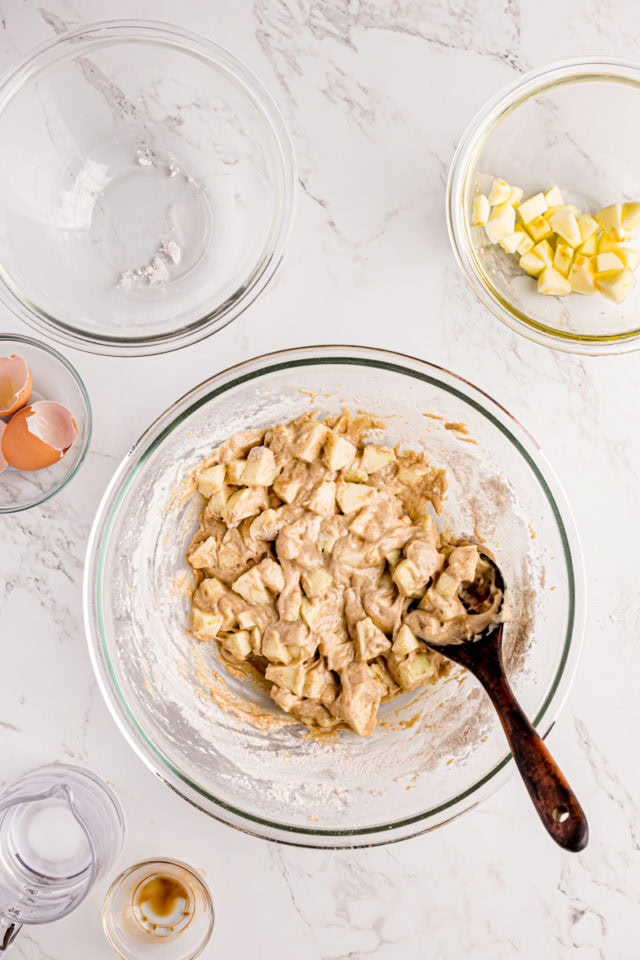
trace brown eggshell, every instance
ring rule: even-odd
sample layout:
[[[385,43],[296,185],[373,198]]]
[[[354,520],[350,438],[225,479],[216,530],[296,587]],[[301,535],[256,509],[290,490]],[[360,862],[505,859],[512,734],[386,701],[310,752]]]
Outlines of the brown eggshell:
[[[0,420],[0,474],[4,471],[8,465],[6,460],[2,453],[1,443],[3,434],[6,428],[6,424]]]
[[[42,469],[51,465],[59,460],[69,448],[77,436],[77,426],[70,412],[62,405],[54,401],[38,401],[18,411],[7,424],[1,442],[2,453],[10,465],[18,469],[29,471]]]
[[[32,393],[32,374],[25,360],[17,355],[13,354],[8,357],[0,357],[0,417],[7,417],[11,416],[28,402]]]

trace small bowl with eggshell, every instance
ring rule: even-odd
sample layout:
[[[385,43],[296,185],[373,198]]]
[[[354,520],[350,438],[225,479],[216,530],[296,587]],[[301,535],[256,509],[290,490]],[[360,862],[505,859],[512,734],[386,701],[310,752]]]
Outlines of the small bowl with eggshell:
[[[87,452],[91,431],[91,407],[84,383],[72,365],[56,350],[31,338],[16,334],[6,335],[0,336],[0,514],[17,512],[43,503],[62,489],[73,477]]]
[[[632,121],[640,107],[640,63],[610,59],[585,58],[548,64],[520,78],[483,106],[462,135],[451,166],[447,192],[447,212],[450,238],[456,258],[476,296],[508,327],[536,342],[562,351],[591,355],[621,353],[640,348],[640,283],[636,283],[640,258],[640,173],[635,159],[640,149],[640,129]],[[496,180],[515,187],[515,204],[490,195]],[[540,243],[550,256],[551,272],[543,272],[547,264],[532,264],[531,248]],[[493,201],[485,216],[477,210],[481,195]],[[528,249],[513,249],[518,233]],[[577,225],[586,226],[578,237]],[[507,224],[502,230],[502,213]]]

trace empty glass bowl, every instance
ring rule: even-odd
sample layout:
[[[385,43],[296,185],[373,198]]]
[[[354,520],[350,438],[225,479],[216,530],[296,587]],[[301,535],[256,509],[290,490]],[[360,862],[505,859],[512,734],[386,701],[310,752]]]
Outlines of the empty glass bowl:
[[[87,25],[59,38],[37,51],[0,84],[0,181],[0,297],[27,322],[61,342],[93,352],[130,355],[162,352],[195,342],[236,318],[264,288],[279,264],[292,218],[295,167],[291,143],[277,106],[255,77],[235,58],[213,42],[160,23],[125,21]]]
[[[480,391],[449,372],[405,356],[357,347],[312,347],[264,356],[223,372],[195,388],[157,419],[120,465],[98,511],[90,539],[85,570],[85,620],[92,659],[101,690],[121,730],[145,762],[178,793],[216,818],[262,837],[311,846],[350,846],[390,842],[442,824],[487,796],[509,773],[507,744],[487,698],[470,676],[455,670],[447,680],[384,704],[376,732],[367,740],[343,730],[334,741],[320,742],[279,710],[259,684],[232,676],[219,660],[216,643],[197,643],[189,634],[190,593],[193,583],[185,557],[203,503],[188,482],[192,470],[223,440],[241,430],[285,422],[309,410],[335,414],[345,407],[370,410],[384,419],[383,442],[424,449],[433,462],[446,468],[449,486],[440,525],[452,535],[479,537],[493,549],[508,586],[512,617],[505,634],[510,675],[521,702],[542,733],[547,732],[562,703],[575,668],[583,630],[584,606],[580,551],[567,501],[536,443],[506,411]]]
[[[31,401],[48,400],[59,402],[71,412],[78,429],[78,435],[70,448],[58,462],[44,469],[33,471],[17,470],[10,466],[0,473],[0,514],[16,512],[39,505],[61,490],[73,477],[87,453],[91,432],[91,411],[89,399],[84,383],[75,369],[58,351],[45,344],[24,336],[0,334],[0,356],[19,355],[27,362],[33,376],[33,390]]]
[[[640,151],[640,129],[635,121],[640,109],[640,64],[616,60],[585,59],[554,63],[528,74],[490,101],[474,118],[461,139],[450,170],[447,199],[449,230],[454,252],[472,288],[483,303],[511,328],[538,342],[557,349],[586,354],[618,353],[640,347],[640,283],[624,303],[617,305],[597,293],[586,297],[573,292],[564,298],[538,294],[535,281],[520,269],[516,259],[488,242],[484,228],[471,226],[472,202],[477,191],[486,192],[494,176],[524,189],[525,197],[558,184],[566,202],[575,204],[581,213],[594,213],[599,209],[614,203],[640,200],[640,169],[636,160]]]

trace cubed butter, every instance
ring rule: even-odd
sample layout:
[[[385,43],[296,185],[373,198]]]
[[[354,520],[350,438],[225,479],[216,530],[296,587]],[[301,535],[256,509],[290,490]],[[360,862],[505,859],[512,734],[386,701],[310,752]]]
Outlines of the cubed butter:
[[[553,260],[553,266],[557,271],[567,278],[573,261],[574,253],[574,249],[566,244],[559,242],[556,248]]]
[[[493,207],[485,229],[487,236],[491,243],[497,243],[506,236],[513,234],[515,229],[515,211],[513,207],[507,203],[503,203]]]
[[[488,198],[484,194],[479,194],[474,197],[472,212],[472,223],[476,226],[483,226],[487,223],[490,213],[490,206]]]
[[[571,292],[571,285],[566,278],[553,267],[545,267],[539,276],[537,289],[541,294],[555,296],[565,296]]]
[[[548,207],[560,206],[564,204],[564,200],[561,191],[557,185],[554,185],[544,192],[544,197]]]
[[[532,250],[520,256],[519,265],[529,276],[538,277],[545,267],[544,263]]]
[[[629,232],[634,231],[640,227],[640,203],[636,202],[631,202],[622,204],[621,219],[622,227]]]
[[[527,231],[532,238],[536,243],[552,237],[553,231],[546,219],[542,215],[525,224]]]
[[[596,278],[604,274],[616,272],[622,269],[624,265],[619,257],[615,252],[598,253],[593,260],[593,267]]]
[[[571,286],[572,291],[585,295],[589,295],[595,293],[595,279],[591,258],[581,254],[577,254],[568,275],[568,280]]]
[[[532,252],[547,266],[553,266],[554,252],[549,242],[546,239],[536,244],[532,249]]]
[[[607,298],[618,304],[624,301],[632,291],[636,283],[636,278],[633,272],[629,268],[625,267],[617,272],[610,272],[600,276],[596,277],[595,284],[598,291]]]
[[[525,201],[521,202],[518,207],[518,214],[523,223],[528,224],[535,219],[543,214],[547,208],[547,203],[543,193],[538,193],[529,198]]]
[[[555,233],[564,240],[570,246],[574,248],[578,246],[582,241],[581,233],[575,213],[571,210],[566,208],[556,210],[552,215],[548,217],[548,223]]]
[[[488,198],[489,205],[492,207],[503,204],[508,201],[511,193],[511,187],[507,182],[501,179],[494,179]]]

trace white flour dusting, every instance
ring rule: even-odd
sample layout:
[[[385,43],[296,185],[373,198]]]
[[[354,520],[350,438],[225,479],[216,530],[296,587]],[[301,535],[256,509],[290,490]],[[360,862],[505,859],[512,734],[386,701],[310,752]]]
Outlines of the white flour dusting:
[[[180,245],[172,240],[164,240],[149,263],[143,266],[127,270],[120,274],[118,286],[126,290],[142,285],[153,285],[167,282],[171,277],[171,271],[173,267],[179,264],[182,258],[182,251]]]

